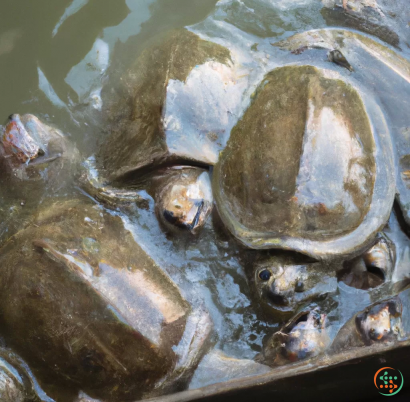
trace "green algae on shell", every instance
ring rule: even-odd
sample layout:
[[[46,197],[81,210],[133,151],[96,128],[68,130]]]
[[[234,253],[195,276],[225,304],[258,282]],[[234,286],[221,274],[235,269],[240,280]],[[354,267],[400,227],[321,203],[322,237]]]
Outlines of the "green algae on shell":
[[[213,189],[217,207],[223,221],[233,234],[246,246],[259,249],[278,248],[294,250],[318,258],[324,258],[331,255],[344,255],[362,249],[385,223],[391,211],[394,189],[383,181],[394,171],[388,154],[384,160],[382,153],[376,152],[375,131],[370,122],[360,95],[352,86],[339,79],[335,73],[309,66],[287,66],[268,73],[256,91],[252,102],[234,129],[213,173]],[[384,196],[382,200],[374,199],[374,187],[383,190]]]

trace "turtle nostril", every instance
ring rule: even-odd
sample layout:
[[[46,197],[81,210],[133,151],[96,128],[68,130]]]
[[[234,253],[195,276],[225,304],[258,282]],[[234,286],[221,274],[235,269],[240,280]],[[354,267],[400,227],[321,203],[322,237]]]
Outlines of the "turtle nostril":
[[[300,280],[298,280],[295,286],[295,291],[298,292],[303,292],[304,290],[304,283]]]

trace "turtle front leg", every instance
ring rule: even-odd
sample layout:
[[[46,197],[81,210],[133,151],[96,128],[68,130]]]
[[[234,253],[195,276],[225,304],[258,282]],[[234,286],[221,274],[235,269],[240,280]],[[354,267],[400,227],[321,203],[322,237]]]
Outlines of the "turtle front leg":
[[[148,200],[143,198],[137,191],[130,189],[118,188],[108,185],[100,180],[99,176],[96,172],[93,158],[89,158],[84,164],[85,168],[80,178],[81,188],[88,194],[108,207],[115,208],[122,205],[138,204],[137,205],[143,208],[148,206]]]

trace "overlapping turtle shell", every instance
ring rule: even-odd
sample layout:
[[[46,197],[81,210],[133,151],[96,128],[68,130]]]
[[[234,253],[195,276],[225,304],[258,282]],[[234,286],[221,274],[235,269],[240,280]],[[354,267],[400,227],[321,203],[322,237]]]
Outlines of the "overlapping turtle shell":
[[[192,162],[204,165],[212,165],[216,162],[219,152],[224,146],[231,127],[236,123],[236,116],[240,98],[244,87],[236,84],[238,73],[231,63],[229,50],[222,46],[202,39],[197,35],[185,29],[181,29],[168,34],[166,38],[160,38],[150,47],[141,53],[129,69],[117,80],[113,79],[103,90],[104,112],[108,137],[96,155],[97,166],[103,177],[110,182],[120,180],[138,170],[144,168],[150,168],[163,164],[176,164],[184,162]]]
[[[251,248],[278,248],[295,250],[317,258],[351,253],[362,248],[386,222],[391,210],[395,190],[390,182],[393,170],[391,152],[386,134],[387,128],[380,134],[380,124],[373,125],[361,97],[354,87],[339,79],[336,73],[309,66],[287,66],[268,73],[254,95],[253,101],[231,133],[230,138],[214,170],[213,185],[217,208],[225,224],[240,241]],[[379,146],[383,146],[383,152],[379,152]]]

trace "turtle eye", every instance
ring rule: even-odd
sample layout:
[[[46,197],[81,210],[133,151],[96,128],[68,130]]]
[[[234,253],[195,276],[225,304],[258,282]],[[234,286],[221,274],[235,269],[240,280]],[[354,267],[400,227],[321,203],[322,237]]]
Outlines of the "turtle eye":
[[[299,279],[296,283],[295,286],[295,291],[298,292],[303,292],[304,290],[304,285],[303,281]]]
[[[259,272],[259,278],[263,281],[268,281],[272,275],[270,271],[266,269],[265,269]]]

